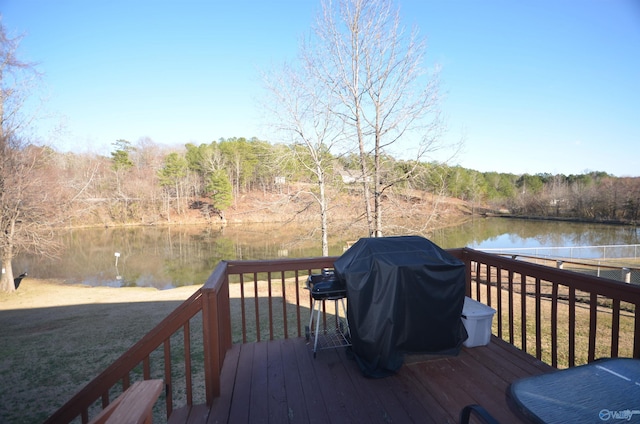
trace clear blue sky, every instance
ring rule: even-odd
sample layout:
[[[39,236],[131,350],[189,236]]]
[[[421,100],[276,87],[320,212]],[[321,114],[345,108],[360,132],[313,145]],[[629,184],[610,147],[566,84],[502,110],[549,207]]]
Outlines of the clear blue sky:
[[[109,152],[115,139],[126,139],[134,143],[143,136],[162,144],[208,143],[223,137],[256,137],[274,142],[259,107],[264,91],[258,73],[295,57],[299,38],[308,32],[320,0],[229,0],[225,1],[105,0],[0,0],[3,23],[10,34],[24,33],[21,58],[36,62],[43,73],[49,118],[39,123],[38,132],[46,135],[53,123],[64,121],[65,132],[52,143],[61,150]],[[573,174],[599,170],[622,176],[640,176],[640,0],[397,0],[405,26],[417,26],[429,45],[426,65],[441,64],[443,87],[447,94],[441,106],[449,124],[445,141],[466,138],[464,151],[451,163],[482,171]]]

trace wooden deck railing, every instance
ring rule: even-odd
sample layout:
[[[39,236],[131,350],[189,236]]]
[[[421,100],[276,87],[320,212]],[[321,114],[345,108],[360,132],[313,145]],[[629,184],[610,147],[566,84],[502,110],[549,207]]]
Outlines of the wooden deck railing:
[[[455,251],[466,264],[468,295],[498,310],[494,322],[494,334],[525,351],[555,367],[570,367],[593,361],[599,357],[640,357],[640,286],[498,256],[469,249]]]
[[[78,418],[85,424],[128,388],[137,379],[161,378],[166,388],[163,395],[166,417],[170,416],[175,405],[193,405],[197,400],[210,406],[220,391],[220,373],[226,352],[232,345],[232,323],[238,342],[255,341],[285,337],[301,336],[304,323],[308,317],[309,293],[301,291],[308,274],[333,266],[334,257],[269,261],[221,261],[203,286],[111,365],[89,383],[44,422],[53,424],[68,423]],[[239,308],[240,321],[231,323],[231,308]],[[238,292],[230,297],[230,286]]]
[[[66,423],[78,418],[85,423],[130,386],[133,380],[161,378],[165,386],[163,415],[169,418],[175,406],[205,403],[210,406],[220,391],[220,374],[226,351],[235,343],[302,336],[309,316],[310,298],[304,287],[308,275],[333,266],[336,257],[266,261],[224,261],[219,264],[204,285],[165,319],[51,416],[46,423]],[[640,356],[640,287],[501,257],[465,248],[448,250],[466,263],[467,294],[495,308],[494,334],[554,366],[570,366],[593,360],[598,356]]]

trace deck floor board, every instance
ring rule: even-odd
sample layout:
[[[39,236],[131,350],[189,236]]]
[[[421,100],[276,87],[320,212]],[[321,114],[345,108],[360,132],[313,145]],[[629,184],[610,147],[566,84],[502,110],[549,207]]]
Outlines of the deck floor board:
[[[509,406],[507,396],[509,384],[520,378],[555,371],[551,367],[499,339],[493,337],[488,347],[464,348],[456,357],[428,357],[408,360],[395,375],[381,379],[365,378],[344,348],[319,350],[315,359],[304,338],[300,338],[235,345],[227,355],[221,375],[221,394],[214,402],[207,417],[201,406],[193,407],[188,421],[195,423],[330,423],[334,424],[359,422],[380,423],[457,423],[461,409],[468,404],[476,403],[483,406],[502,423],[522,423]],[[185,422],[176,418],[185,416],[184,411],[178,411],[171,423]]]

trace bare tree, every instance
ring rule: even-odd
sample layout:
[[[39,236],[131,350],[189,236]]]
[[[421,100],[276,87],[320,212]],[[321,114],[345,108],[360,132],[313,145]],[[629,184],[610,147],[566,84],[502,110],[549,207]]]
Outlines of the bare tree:
[[[293,145],[290,151],[297,160],[313,176],[319,191],[310,193],[320,208],[320,224],[323,256],[329,256],[328,240],[328,226],[329,204],[327,193],[327,175],[333,158],[330,153],[331,149],[343,139],[341,123],[332,112],[334,106],[330,103],[331,97],[324,84],[319,84],[319,80],[313,78],[312,57],[306,57],[301,66],[296,69],[286,65],[280,73],[265,77],[265,81],[274,100],[268,103],[275,115],[277,127]]]
[[[111,177],[110,164],[104,156],[98,156],[87,153],[80,154],[72,153],[56,154],[56,172],[49,180],[58,180],[58,185],[55,191],[60,192],[64,190],[67,194],[66,200],[68,206],[66,219],[69,224],[93,222],[96,217],[100,217],[103,207],[109,200],[101,190],[109,185],[105,181]],[[107,223],[103,218],[101,224]]]
[[[153,223],[159,220],[160,215],[162,192],[158,183],[158,170],[161,169],[165,153],[162,148],[158,145],[149,137],[142,137],[137,141],[131,156],[134,163],[134,170],[132,173],[132,179],[128,185],[131,192],[138,200],[141,204],[138,218],[138,222]]]
[[[382,179],[382,162],[386,150],[397,142],[413,140],[417,145],[415,162],[437,146],[442,126],[438,107],[440,102],[438,70],[428,74],[422,64],[426,46],[415,30],[407,34],[400,23],[399,13],[390,0],[324,0],[321,14],[314,28],[314,38],[308,48],[314,52],[310,67],[314,72],[314,77],[323,82],[336,101],[337,107],[332,111],[352,128],[360,158],[365,207],[370,236],[382,236],[382,200],[384,190],[397,182]]]
[[[49,192],[39,170],[44,166],[47,156],[52,152],[48,149],[36,147],[25,141],[24,134],[29,127],[31,119],[24,112],[24,105],[29,93],[38,75],[34,66],[19,60],[16,55],[20,39],[9,37],[0,21],[0,261],[2,269],[0,276],[0,291],[15,291],[12,260],[20,251],[29,250],[42,254],[50,254],[56,245],[53,241],[51,222],[53,211],[49,206]]]

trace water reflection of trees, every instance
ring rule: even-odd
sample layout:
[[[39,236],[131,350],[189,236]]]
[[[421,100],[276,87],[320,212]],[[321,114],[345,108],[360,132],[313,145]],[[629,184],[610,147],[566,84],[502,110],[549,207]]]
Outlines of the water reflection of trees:
[[[534,241],[543,246],[581,246],[627,244],[640,244],[640,230],[636,227],[615,225],[533,220],[489,218],[471,220],[458,227],[440,230],[436,232],[433,241],[447,248],[475,245],[479,245],[488,240],[497,239],[501,236],[508,236],[510,242],[515,246],[529,244]]]
[[[34,278],[54,278],[63,279],[70,283],[82,283],[94,285],[169,287],[204,283],[219,261],[225,259],[272,259],[284,257],[311,257],[321,255],[321,247],[311,227],[277,224],[246,224],[217,229],[204,226],[113,228],[72,230],[61,233],[59,238],[66,247],[60,258],[53,260],[24,255],[16,259],[14,268],[19,272],[28,271]],[[550,246],[640,244],[640,233],[637,227],[575,223],[491,218],[471,220],[459,226],[437,230],[426,236],[443,248],[450,248],[481,245],[493,241],[507,241],[512,245],[503,247]],[[360,233],[343,230],[330,240],[330,255],[342,255],[347,242],[359,239]],[[120,255],[116,270],[114,255],[117,251]]]

